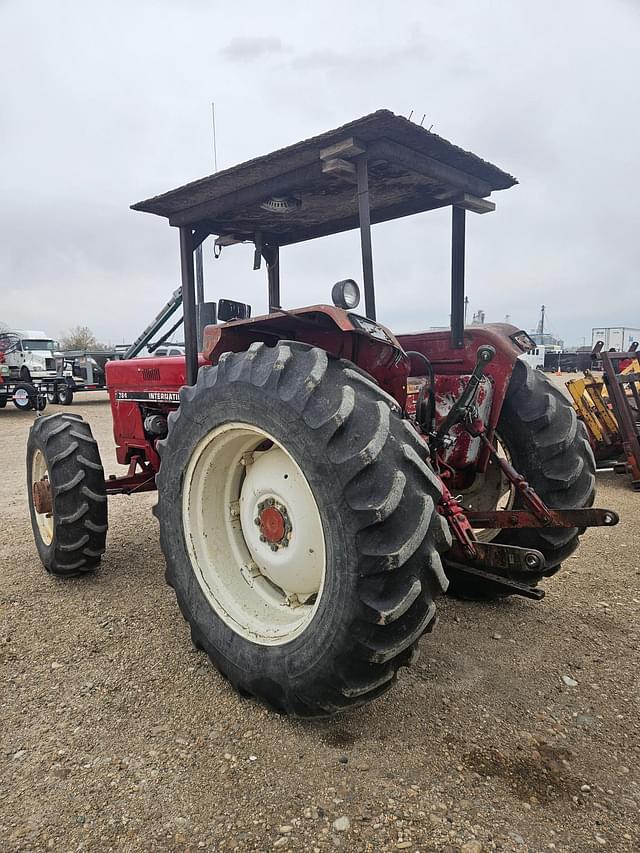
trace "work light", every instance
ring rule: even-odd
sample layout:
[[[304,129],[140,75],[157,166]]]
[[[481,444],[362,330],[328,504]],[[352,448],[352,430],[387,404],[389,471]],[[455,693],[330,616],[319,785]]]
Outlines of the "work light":
[[[358,305],[360,301],[360,294],[359,289],[355,281],[351,279],[347,279],[338,282],[333,286],[331,296],[333,302],[335,306],[345,309],[355,309]]]

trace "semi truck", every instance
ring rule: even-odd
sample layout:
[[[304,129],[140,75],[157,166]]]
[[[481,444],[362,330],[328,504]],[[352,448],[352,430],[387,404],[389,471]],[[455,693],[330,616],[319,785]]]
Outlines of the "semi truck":
[[[604,327],[592,328],[592,349],[601,340],[604,344],[603,348],[605,351],[614,350],[620,352],[628,351],[633,343],[640,340],[640,328],[616,326],[618,327]]]
[[[8,366],[10,377],[25,382],[29,382],[33,379],[42,379],[56,377],[56,354],[59,344],[44,332],[39,330],[11,330],[0,333],[0,348],[4,353],[4,362]]]

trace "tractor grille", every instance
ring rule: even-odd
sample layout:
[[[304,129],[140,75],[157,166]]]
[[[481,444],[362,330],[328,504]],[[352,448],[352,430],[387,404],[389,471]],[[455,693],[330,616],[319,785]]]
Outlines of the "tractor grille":
[[[156,367],[152,368],[142,368],[142,377],[144,381],[160,381],[160,369]]]

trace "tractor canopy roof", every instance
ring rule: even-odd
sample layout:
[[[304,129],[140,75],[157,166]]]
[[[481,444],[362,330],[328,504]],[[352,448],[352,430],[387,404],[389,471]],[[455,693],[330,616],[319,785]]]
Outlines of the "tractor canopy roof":
[[[360,165],[364,160],[368,174],[370,221],[376,223],[450,205],[459,205],[480,213],[494,208],[486,199],[493,191],[513,187],[517,179],[490,163],[410,121],[387,110],[380,110],[336,129],[254,159],[133,205],[133,209],[166,217],[173,226],[188,226],[203,234],[215,234],[230,241],[257,240],[281,246],[353,229],[359,226],[357,184]]]

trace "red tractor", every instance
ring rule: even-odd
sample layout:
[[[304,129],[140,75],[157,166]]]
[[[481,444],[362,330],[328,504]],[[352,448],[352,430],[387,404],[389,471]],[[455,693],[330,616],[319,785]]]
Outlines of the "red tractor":
[[[107,370],[118,462],[130,466],[127,476],[106,478],[89,425],[69,413],[36,418],[29,437],[27,465],[32,525],[40,558],[51,575],[70,577],[96,569],[106,546],[108,494],[158,490],[157,516],[167,575],[195,642],[240,692],[257,697],[281,712],[307,717],[324,716],[373,699],[393,685],[399,668],[414,659],[419,638],[436,624],[435,597],[448,588],[461,595],[489,599],[518,593],[537,600],[544,594],[537,584],[574,551],[584,527],[616,524],[615,512],[593,508],[595,466],[589,443],[568,399],[545,377],[517,357],[532,345],[526,333],[507,325],[463,327],[465,211],[484,213],[496,207],[487,196],[516,182],[509,174],[400,117],[383,110],[324,134],[139,203],[133,208],[165,216],[180,232],[185,356],[109,362]],[[370,224],[446,206],[452,206],[451,329],[396,336],[376,320]],[[358,314],[359,290],[351,278],[333,285],[331,305],[282,308],[279,269],[279,247],[356,228],[360,228],[365,308]],[[215,236],[214,254],[235,243],[253,243],[255,269],[267,263],[269,314],[252,318],[249,305],[228,300],[207,303],[194,270],[194,252],[210,234]]]

